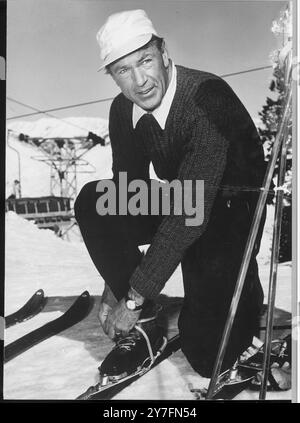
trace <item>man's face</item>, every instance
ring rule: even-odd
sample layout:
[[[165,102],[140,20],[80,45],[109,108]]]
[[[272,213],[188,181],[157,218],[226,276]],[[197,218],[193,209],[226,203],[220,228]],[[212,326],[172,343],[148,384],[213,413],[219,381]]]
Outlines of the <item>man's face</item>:
[[[111,64],[109,70],[114,80],[120,88],[124,95],[130,100],[145,110],[151,111],[159,106],[166,91],[169,83],[169,60],[167,52],[164,48],[162,52],[155,45],[151,44],[146,48],[140,49]]]

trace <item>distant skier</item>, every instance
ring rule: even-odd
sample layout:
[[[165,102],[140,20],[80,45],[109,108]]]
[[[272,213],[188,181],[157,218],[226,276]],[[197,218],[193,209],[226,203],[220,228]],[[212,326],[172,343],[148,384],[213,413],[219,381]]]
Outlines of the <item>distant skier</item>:
[[[177,214],[175,208],[176,198],[170,197],[170,215],[116,213],[101,215],[96,204],[102,194],[97,180],[84,186],[75,202],[75,214],[90,256],[105,282],[99,316],[103,329],[117,344],[102,364],[102,370],[117,380],[138,369],[146,358],[160,347],[163,334],[156,321],[155,300],[176,268],[181,262],[184,288],[184,301],[179,320],[179,328],[182,350],[193,368],[203,376],[210,377],[229,308],[265,169],[263,148],[254,124],[244,106],[224,80],[213,74],[176,65],[170,58],[163,39],[158,36],[151,22],[143,10],[132,10],[111,15],[97,34],[103,66],[122,91],[112,102],[109,120],[109,128],[113,159],[113,182],[124,194],[128,187],[119,186],[120,172],[126,172],[128,184],[133,181],[144,181],[150,185],[149,165],[152,161],[157,177],[167,181],[204,181],[204,222],[195,226],[186,224],[187,213]],[[256,260],[263,227],[262,223],[250,264],[237,315],[224,361],[223,367],[228,368],[251,343],[253,335],[257,332],[263,297]],[[137,246],[149,243],[150,247],[144,256]],[[196,196],[195,185],[189,195]],[[116,193],[115,204],[119,204],[119,197]]]

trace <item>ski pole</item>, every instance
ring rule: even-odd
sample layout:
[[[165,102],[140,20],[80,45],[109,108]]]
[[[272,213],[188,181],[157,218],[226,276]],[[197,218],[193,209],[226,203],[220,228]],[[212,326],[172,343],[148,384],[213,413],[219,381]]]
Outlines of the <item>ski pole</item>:
[[[266,396],[268,377],[270,370],[271,342],[272,342],[273,328],[274,312],[276,293],[277,275],[279,255],[280,245],[281,226],[282,222],[283,204],[284,191],[283,187],[285,179],[287,152],[287,138],[288,134],[287,132],[288,128],[286,126],[286,132],[283,136],[281,154],[277,184],[275,207],[275,214],[273,232],[271,261],[268,294],[268,300],[267,317],[265,339],[265,346],[263,360],[262,378],[259,397],[260,400],[265,400]],[[287,67],[285,77],[286,87],[290,87],[291,81],[291,66]],[[289,53],[288,60],[290,66],[291,61],[291,56]]]
[[[229,338],[236,313],[239,301],[248,269],[259,227],[262,215],[271,183],[276,163],[281,147],[282,135],[287,124],[289,113],[289,108],[291,100],[292,91],[290,87],[287,98],[287,102],[277,135],[276,136],[268,166],[264,179],[263,186],[260,193],[250,231],[247,241],[240,269],[230,307],[219,348],[207,394],[207,399],[212,399],[223,362]]]
[[[278,189],[276,193],[275,213],[275,217],[273,233],[272,248],[270,274],[268,296],[267,318],[265,340],[265,348],[263,358],[262,383],[261,383],[259,399],[265,399],[266,395],[268,376],[270,365],[271,344],[273,328],[272,330],[273,323],[275,300],[276,293],[277,273],[279,253],[279,248],[281,229],[281,225],[283,206],[283,189],[281,188],[284,182],[285,167],[286,161],[286,148],[285,141],[283,141],[282,152],[280,164],[280,173],[278,176]]]

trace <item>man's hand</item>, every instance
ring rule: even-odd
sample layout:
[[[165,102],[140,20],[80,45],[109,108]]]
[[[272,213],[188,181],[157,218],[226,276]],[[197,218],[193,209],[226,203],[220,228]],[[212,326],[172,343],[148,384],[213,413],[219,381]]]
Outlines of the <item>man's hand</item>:
[[[105,322],[109,313],[113,308],[115,306],[119,303],[118,302],[113,293],[107,284],[105,282],[105,285],[103,293],[101,299],[98,315],[101,325],[106,334],[106,329]]]
[[[118,335],[126,336],[128,333],[135,325],[138,320],[142,310],[134,311],[128,310],[125,303],[124,297],[114,308],[109,311],[106,320],[104,324],[104,330],[112,340]]]

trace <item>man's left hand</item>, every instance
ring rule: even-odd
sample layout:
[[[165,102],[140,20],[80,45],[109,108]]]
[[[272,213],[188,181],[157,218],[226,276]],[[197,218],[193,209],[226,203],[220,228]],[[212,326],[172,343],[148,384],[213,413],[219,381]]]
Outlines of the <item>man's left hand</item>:
[[[112,340],[118,335],[126,336],[128,333],[135,325],[138,320],[142,310],[134,311],[128,310],[125,303],[125,298],[119,301],[117,305],[110,311],[105,322],[105,331]]]

